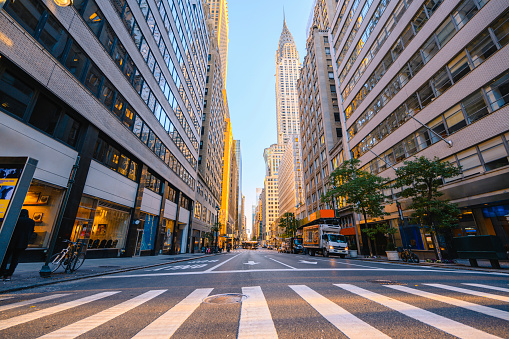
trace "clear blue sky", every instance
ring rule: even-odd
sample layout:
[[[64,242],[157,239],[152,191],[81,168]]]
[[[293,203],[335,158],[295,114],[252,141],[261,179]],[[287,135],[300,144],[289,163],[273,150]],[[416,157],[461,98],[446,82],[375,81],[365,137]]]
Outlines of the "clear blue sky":
[[[295,40],[301,62],[305,55],[306,28],[313,1],[309,0],[258,0],[254,1],[238,0],[228,0],[229,22],[229,42],[227,82],[226,86],[234,139],[241,139],[241,145],[243,168],[243,193],[246,197],[245,212],[249,229],[251,225],[251,215],[252,207],[255,203],[255,193],[257,187],[263,187],[265,168],[263,157],[263,149],[277,142],[275,91],[275,54],[283,25],[283,7],[284,7],[287,25]]]

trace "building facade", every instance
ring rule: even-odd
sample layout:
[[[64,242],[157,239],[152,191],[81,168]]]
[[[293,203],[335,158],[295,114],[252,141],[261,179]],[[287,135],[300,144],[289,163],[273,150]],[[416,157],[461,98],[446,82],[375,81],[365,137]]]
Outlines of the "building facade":
[[[288,212],[295,214],[297,218],[299,213],[297,212],[304,203],[304,185],[302,167],[301,145],[299,141],[300,139],[297,134],[295,137],[287,141],[283,155],[282,155],[278,173],[279,180],[278,185],[278,200],[279,210],[278,217],[280,218],[283,214]]]
[[[334,16],[330,38],[334,47],[333,64],[335,69],[336,87],[341,96],[344,140],[343,145],[345,158],[353,157],[360,160],[364,170],[392,179],[396,178],[392,167],[399,167],[403,161],[423,156],[431,159],[435,157],[461,167],[462,174],[445,182],[441,189],[445,197],[458,204],[462,212],[458,229],[453,230],[453,235],[486,234],[498,236],[509,250],[508,198],[509,176],[509,118],[509,72],[507,38],[509,31],[509,3],[505,1],[458,0],[454,1],[368,1],[340,1]],[[403,221],[399,218],[395,203],[385,208],[391,215],[386,219],[397,229],[397,245],[414,245],[418,250],[429,251],[433,247],[431,236],[409,221],[409,213],[403,200]],[[384,192],[390,200],[397,197],[398,192],[390,189]]]
[[[73,6],[63,8],[55,6],[53,1],[18,0],[5,2],[0,10],[0,125],[0,153],[2,157],[31,157],[39,161],[24,206],[37,221],[35,233],[28,254],[33,259],[42,259],[52,236],[60,247],[64,239],[78,239],[88,244],[88,257],[121,256],[193,251],[201,236],[201,227],[193,228],[193,214],[197,185],[197,166],[209,43],[204,13],[200,2],[166,1],[75,1]],[[56,218],[60,210],[63,214],[63,220],[56,231]],[[68,180],[74,166],[75,178],[71,189]],[[63,206],[64,190],[69,187],[69,198]]]
[[[226,88],[227,68],[227,60],[229,37],[228,39],[229,31],[229,22],[227,4],[227,0],[205,0],[209,7],[210,15],[213,20],[214,27],[213,27],[220,53],[222,69],[221,68],[221,73],[223,77],[223,83]]]

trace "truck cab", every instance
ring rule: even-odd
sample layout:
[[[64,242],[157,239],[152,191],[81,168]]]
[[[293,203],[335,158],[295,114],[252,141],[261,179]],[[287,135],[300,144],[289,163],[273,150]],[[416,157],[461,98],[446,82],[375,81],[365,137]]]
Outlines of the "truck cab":
[[[326,233],[322,235],[322,253],[325,257],[331,254],[336,254],[343,258],[348,254],[348,247],[346,238],[340,234],[330,233]]]

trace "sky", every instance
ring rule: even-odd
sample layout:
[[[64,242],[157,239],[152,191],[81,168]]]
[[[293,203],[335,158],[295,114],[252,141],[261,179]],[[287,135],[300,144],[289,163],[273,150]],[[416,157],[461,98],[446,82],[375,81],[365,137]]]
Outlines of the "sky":
[[[277,141],[276,103],[275,88],[275,55],[283,25],[283,7],[285,14],[287,25],[295,40],[301,63],[305,55],[306,27],[314,0],[228,0],[229,24],[229,35],[227,77],[226,88],[233,134],[234,139],[240,140],[242,157],[242,190],[245,197],[245,215],[247,219],[247,227],[251,229],[252,219],[252,207],[256,202],[256,187],[263,188],[265,173],[265,166],[263,156],[264,149]]]

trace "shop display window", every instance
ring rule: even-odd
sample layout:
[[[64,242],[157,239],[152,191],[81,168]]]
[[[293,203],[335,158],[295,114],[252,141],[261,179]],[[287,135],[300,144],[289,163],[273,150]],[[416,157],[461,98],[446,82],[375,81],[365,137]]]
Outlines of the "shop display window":
[[[34,179],[24,200],[23,208],[29,210],[29,215],[35,222],[35,230],[29,243],[29,248],[43,248],[48,246],[50,238],[60,206],[64,190],[41,182]]]
[[[119,209],[111,208],[108,202],[108,207],[100,201],[95,214],[95,215],[89,241],[89,249],[118,248],[116,249],[124,248],[129,224],[130,218],[130,213],[119,206]]]
[[[163,219],[163,223],[162,226],[165,231],[163,246],[163,253],[169,253],[171,250],[171,245],[172,237],[174,230],[175,221],[167,219]]]

